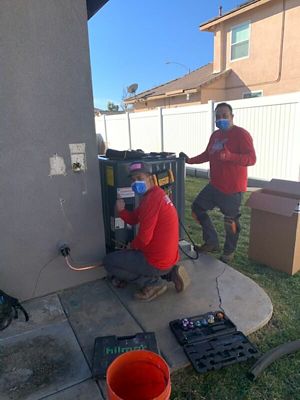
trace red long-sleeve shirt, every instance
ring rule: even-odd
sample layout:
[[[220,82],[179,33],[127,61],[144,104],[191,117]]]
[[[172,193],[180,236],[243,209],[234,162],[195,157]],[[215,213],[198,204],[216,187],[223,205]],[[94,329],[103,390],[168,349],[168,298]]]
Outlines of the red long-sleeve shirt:
[[[143,196],[139,205],[134,211],[122,210],[119,214],[122,219],[127,223],[131,225],[139,224],[138,234],[131,243],[131,248],[142,251],[148,263],[159,269],[167,269],[176,264],[179,258],[178,250],[179,232],[177,211],[170,199],[161,188],[154,186]]]
[[[247,189],[247,166],[255,165],[256,159],[256,155],[253,145],[253,141],[249,133],[243,128],[237,126],[233,126],[228,130],[224,131],[218,130],[214,131],[211,136],[206,150],[198,156],[188,159],[186,163],[193,164],[197,164],[209,161],[210,165],[210,181],[213,186],[224,193],[229,194],[240,192],[245,192]],[[224,148],[224,144],[231,153],[231,161],[220,160],[220,153]]]

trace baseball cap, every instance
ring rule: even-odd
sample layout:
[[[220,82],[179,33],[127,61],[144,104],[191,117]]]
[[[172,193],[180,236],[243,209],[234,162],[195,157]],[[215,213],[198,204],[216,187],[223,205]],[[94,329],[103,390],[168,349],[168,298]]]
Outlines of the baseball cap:
[[[134,162],[130,164],[128,168],[129,174],[129,176],[131,176],[137,173],[142,173],[151,174],[151,168],[148,164],[141,162]]]

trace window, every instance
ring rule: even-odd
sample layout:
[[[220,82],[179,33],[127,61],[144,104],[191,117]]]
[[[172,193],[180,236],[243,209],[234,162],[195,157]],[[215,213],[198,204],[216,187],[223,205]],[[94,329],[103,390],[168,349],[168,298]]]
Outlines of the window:
[[[236,59],[244,58],[248,57],[249,53],[250,28],[250,23],[248,22],[241,25],[232,28],[231,33],[231,61],[238,60]]]
[[[243,93],[243,97],[244,99],[249,98],[259,97],[263,96],[263,91],[261,90],[257,91],[255,91],[247,92]]]

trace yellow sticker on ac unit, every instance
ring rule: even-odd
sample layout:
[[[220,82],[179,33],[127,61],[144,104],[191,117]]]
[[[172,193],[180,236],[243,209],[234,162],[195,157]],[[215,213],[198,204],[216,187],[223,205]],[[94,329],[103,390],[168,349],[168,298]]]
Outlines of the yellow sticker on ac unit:
[[[106,182],[108,186],[114,186],[114,174],[113,167],[111,166],[107,166],[106,169]]]
[[[165,177],[164,177],[160,179],[158,179],[158,182],[159,186],[163,186],[168,184],[170,183],[169,181],[169,177],[167,176]]]

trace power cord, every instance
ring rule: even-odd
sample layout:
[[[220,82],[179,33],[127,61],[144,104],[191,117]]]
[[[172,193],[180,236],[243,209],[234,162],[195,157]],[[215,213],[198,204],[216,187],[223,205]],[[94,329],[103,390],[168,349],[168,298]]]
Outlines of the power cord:
[[[42,271],[58,257],[58,255],[56,255],[43,265],[40,270],[38,274],[37,278],[35,282],[34,287],[32,294],[32,297],[34,297],[39,281]]]
[[[186,229],[184,225],[179,218],[179,223],[180,225],[183,229],[193,246],[194,250],[196,254],[195,257],[191,256],[190,254],[186,253],[180,245],[179,243],[179,247],[183,254],[187,256],[189,259],[193,260],[197,260],[199,257],[199,251],[198,253],[197,248],[193,240],[190,235]]]
[[[64,244],[60,246],[59,250],[61,254],[64,258],[66,263],[69,268],[75,271],[84,271],[94,269],[99,267],[103,267],[103,265],[104,264],[100,263],[93,265],[85,265],[73,266],[74,262],[70,254],[70,247],[66,244]]]
[[[64,244],[63,244],[59,247],[59,251],[62,256],[64,256],[67,266],[71,269],[77,271],[82,271],[104,266],[100,263],[95,265],[81,266],[76,266],[76,267],[71,264],[75,261],[73,261],[70,255],[70,249],[68,245]],[[34,297],[40,278],[41,275],[45,268],[55,260],[60,255],[56,255],[44,264],[39,271],[37,278],[34,284],[34,287],[32,293],[32,297]]]

